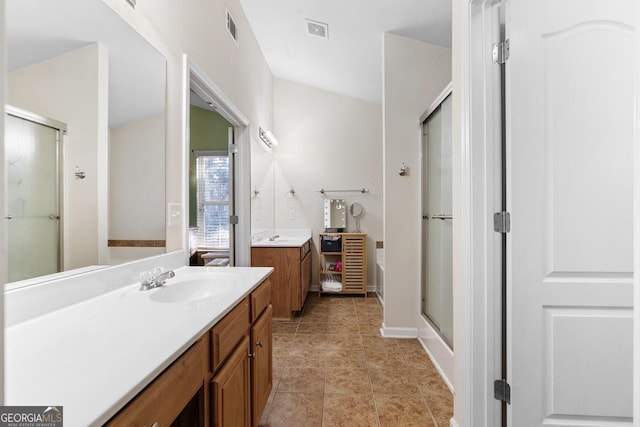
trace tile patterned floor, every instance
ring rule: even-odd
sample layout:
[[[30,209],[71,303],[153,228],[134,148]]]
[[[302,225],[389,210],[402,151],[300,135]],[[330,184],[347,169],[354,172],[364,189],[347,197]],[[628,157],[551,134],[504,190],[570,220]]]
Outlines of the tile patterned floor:
[[[328,427],[391,426],[448,427],[453,409],[452,395],[416,339],[386,339],[381,337],[379,331],[382,320],[382,310],[377,298],[309,295],[303,312],[291,321],[274,321],[273,330],[274,362],[274,382],[272,392],[260,422],[261,427],[304,427],[317,426]]]

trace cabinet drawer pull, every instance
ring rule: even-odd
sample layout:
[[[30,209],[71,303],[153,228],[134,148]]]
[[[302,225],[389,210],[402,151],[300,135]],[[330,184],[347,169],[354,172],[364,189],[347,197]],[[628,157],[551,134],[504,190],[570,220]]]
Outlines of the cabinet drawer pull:
[[[249,354],[248,352],[248,357],[251,358],[255,358],[256,354],[255,352],[250,352]]]
[[[262,347],[263,347],[264,344],[263,341],[259,341],[258,343],[257,341],[257,346]]]
[[[151,426],[152,427],[160,427],[160,423],[159,421],[155,421]]]

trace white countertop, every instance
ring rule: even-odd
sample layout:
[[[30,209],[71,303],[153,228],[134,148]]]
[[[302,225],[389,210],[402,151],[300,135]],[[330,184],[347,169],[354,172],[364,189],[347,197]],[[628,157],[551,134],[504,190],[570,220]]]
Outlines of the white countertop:
[[[300,247],[313,237],[311,229],[275,229],[273,230],[264,230],[252,236],[252,247]]]
[[[109,419],[208,330],[270,274],[272,268],[226,267],[184,267],[176,270],[176,277],[166,282],[193,275],[208,275],[213,281],[216,274],[239,274],[238,287],[217,297],[186,303],[161,303],[152,301],[149,297],[155,290],[144,292],[138,290],[139,284],[125,286],[102,295],[5,328],[5,405],[64,406],[64,421],[66,427],[101,425]]]
[[[256,242],[252,244],[252,247],[300,247],[306,243],[311,237],[285,237],[272,240],[267,239]]]

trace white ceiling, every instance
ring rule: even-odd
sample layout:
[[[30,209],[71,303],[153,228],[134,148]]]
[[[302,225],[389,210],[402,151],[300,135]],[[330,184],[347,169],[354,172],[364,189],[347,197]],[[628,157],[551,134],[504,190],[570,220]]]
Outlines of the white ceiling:
[[[382,103],[382,66],[383,34],[387,32],[446,47],[451,47],[451,0],[240,0],[256,37],[274,77],[301,83],[376,103]],[[329,24],[329,40],[306,34],[305,18]],[[242,43],[241,28],[238,40]]]
[[[112,9],[101,0],[12,0],[6,2],[7,70],[13,71],[87,45],[99,41],[109,49],[109,125],[113,127],[163,112],[165,103],[166,62],[163,56],[115,13]]]

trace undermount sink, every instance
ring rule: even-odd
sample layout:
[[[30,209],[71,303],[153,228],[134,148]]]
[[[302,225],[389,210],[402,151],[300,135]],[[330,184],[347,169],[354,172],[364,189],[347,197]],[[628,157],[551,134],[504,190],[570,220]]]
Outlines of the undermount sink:
[[[301,239],[291,239],[283,238],[279,238],[274,240],[269,242],[269,243],[274,244],[288,244],[296,242],[297,242]]]
[[[152,301],[164,303],[181,303],[192,302],[220,296],[228,292],[238,285],[241,280],[239,276],[231,274],[214,274],[205,276],[191,277],[179,279],[171,279],[163,286],[151,293],[150,298]]]
[[[290,246],[299,246],[305,242],[305,239],[295,238],[277,238],[273,240],[266,239],[253,244],[253,246],[264,246],[268,247],[283,246],[283,247]]]

